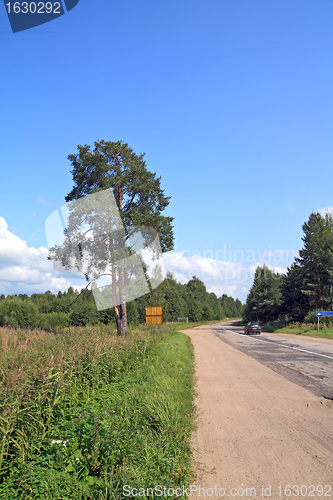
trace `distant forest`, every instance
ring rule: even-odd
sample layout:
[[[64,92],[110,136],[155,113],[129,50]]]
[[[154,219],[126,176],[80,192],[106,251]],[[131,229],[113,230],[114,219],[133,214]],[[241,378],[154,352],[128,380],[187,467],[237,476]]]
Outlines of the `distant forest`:
[[[91,291],[85,290],[80,293],[69,287],[67,292],[59,291],[56,295],[49,291],[42,293],[35,293],[30,296],[25,294],[0,296],[0,326],[10,325],[12,326],[37,327],[50,330],[68,326],[79,326],[115,323],[113,307],[102,311],[97,310]],[[195,276],[185,284],[178,283],[170,273],[165,280],[155,289],[149,293],[133,301],[127,303],[128,323],[134,326],[145,322],[145,306],[164,306],[164,322],[177,321],[177,317],[188,317],[190,322],[217,320],[218,321],[226,317],[241,318],[243,313],[243,304],[238,300],[224,294],[218,298],[215,293],[207,292],[204,283]]]
[[[303,225],[303,246],[296,258],[285,274],[276,273],[265,265],[256,269],[253,284],[249,292],[244,310],[244,319],[253,320],[265,323],[278,320],[285,323],[296,322],[312,323],[316,321],[316,311],[333,311],[333,215],[330,211],[324,215],[314,211]],[[324,322],[331,324],[331,318],[326,318]]]

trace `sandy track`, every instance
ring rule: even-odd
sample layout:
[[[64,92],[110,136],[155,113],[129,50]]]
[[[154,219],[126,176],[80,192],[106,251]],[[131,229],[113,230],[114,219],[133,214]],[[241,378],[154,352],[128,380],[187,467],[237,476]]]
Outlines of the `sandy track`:
[[[200,495],[193,490],[191,498],[217,497],[244,498],[333,498],[333,410],[332,405],[279,375],[250,357],[218,339],[208,327],[200,327],[182,332],[190,337],[194,347],[197,384],[197,395],[195,403],[198,410],[198,425],[192,440],[198,475],[195,488],[201,487]],[[288,485],[295,486],[289,494]],[[303,487],[299,492],[296,486]]]

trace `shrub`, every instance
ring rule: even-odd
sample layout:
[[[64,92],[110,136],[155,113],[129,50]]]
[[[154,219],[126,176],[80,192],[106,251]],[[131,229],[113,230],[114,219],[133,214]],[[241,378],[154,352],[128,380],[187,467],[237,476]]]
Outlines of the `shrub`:
[[[70,325],[70,315],[63,312],[51,312],[53,313],[40,314],[37,321],[37,326],[46,330],[51,330],[59,327],[61,328],[66,327]]]
[[[30,301],[26,301],[15,297],[10,299],[5,300],[0,302],[0,313],[5,317],[5,321],[13,326],[32,326],[36,325],[37,317],[38,314],[36,306]]]
[[[273,321],[266,323],[263,325],[262,325],[264,330],[271,333],[275,332],[277,330],[285,327],[285,322],[282,320],[278,320],[280,321]]]
[[[313,310],[315,311],[311,311],[305,316],[304,321],[306,323],[312,323],[314,324],[318,322],[318,318],[316,315],[317,310]],[[333,326],[333,317],[321,317],[320,320],[320,324],[327,326]]]
[[[71,325],[76,326],[85,326],[89,324],[95,324],[97,321],[97,310],[95,304],[89,303],[79,303],[74,306],[73,310],[70,315],[70,319]]]
[[[139,315],[137,307],[135,301],[132,301],[127,303],[127,313],[128,323],[133,326],[135,326],[139,325]]]

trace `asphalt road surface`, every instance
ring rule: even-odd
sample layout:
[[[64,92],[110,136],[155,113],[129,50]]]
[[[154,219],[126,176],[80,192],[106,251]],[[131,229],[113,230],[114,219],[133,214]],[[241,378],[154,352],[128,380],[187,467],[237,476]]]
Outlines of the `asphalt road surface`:
[[[317,396],[333,400],[333,339],[321,339],[285,334],[267,333],[244,335],[244,327],[233,326],[231,321],[211,326],[213,331],[217,337],[228,344],[254,358],[276,372],[310,391]]]
[[[196,385],[195,406],[197,410],[197,425],[192,437],[193,460],[197,476],[194,482],[192,500],[201,500],[205,497],[228,498],[268,498],[272,500],[296,498],[303,499],[315,498],[319,500],[333,496],[333,442],[332,429],[333,401],[322,396],[332,395],[331,387],[333,358],[332,342],[284,335],[264,334],[249,337],[243,334],[243,329],[229,324],[217,324],[197,327],[183,332],[190,337],[194,350]]]

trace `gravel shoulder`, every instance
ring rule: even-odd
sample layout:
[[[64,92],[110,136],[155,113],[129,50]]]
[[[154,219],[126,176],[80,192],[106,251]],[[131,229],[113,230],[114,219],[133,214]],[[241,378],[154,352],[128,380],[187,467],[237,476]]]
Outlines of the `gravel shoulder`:
[[[197,428],[192,440],[198,478],[190,493],[192,498],[216,497],[251,498],[333,498],[333,410],[331,402],[322,399],[273,371],[252,358],[220,340],[208,326],[202,326],[182,332],[189,336],[194,347],[196,375],[196,388],[197,394],[195,402],[198,412]]]

